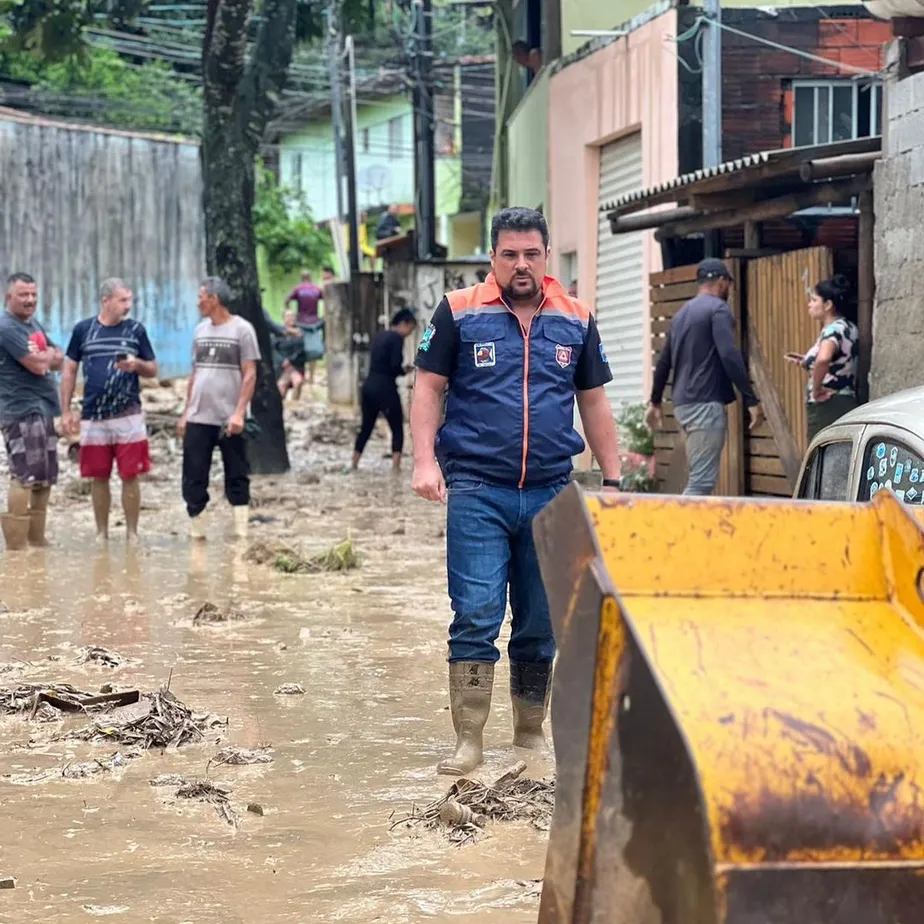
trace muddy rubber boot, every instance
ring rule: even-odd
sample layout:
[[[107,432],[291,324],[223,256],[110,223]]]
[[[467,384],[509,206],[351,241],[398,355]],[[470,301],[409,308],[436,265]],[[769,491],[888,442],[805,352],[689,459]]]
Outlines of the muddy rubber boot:
[[[189,530],[189,535],[192,540],[197,541],[205,541],[207,537],[207,528],[208,524],[207,511],[203,510],[200,514],[190,519]]]
[[[49,545],[45,535],[48,503],[51,489],[44,487],[33,489],[30,506],[30,524],[28,532],[28,543],[34,547],[45,547]]]
[[[249,520],[249,506],[235,506],[232,508],[233,518],[233,527],[234,537],[238,539],[247,539]]]
[[[438,774],[463,775],[470,772],[483,762],[483,732],[490,710],[494,673],[494,664],[490,662],[472,661],[456,661],[449,664],[449,683],[451,715],[457,738],[455,754],[450,758],[442,760],[437,767]]]
[[[546,740],[542,726],[547,715],[552,683],[553,662],[540,663],[520,662],[510,661],[510,689],[514,729],[513,746],[531,750],[543,750],[546,746]]]
[[[30,516],[17,516],[8,513],[0,515],[0,523],[8,552],[26,549],[28,545],[28,538],[31,521]]]

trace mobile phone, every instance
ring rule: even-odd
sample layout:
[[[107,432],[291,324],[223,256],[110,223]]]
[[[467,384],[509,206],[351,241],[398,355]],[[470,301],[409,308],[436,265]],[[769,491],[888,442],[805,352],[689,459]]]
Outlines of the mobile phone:
[[[804,358],[803,355],[796,352],[787,352],[784,356],[788,359],[793,359],[791,360],[802,362]]]
[[[117,353],[115,358],[117,362],[123,362],[128,360],[128,354],[123,352],[124,353]]]

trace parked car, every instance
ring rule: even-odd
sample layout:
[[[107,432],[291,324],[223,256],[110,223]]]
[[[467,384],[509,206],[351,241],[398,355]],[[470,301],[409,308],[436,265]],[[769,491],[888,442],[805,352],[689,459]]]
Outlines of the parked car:
[[[834,501],[868,501],[879,490],[889,487],[904,503],[917,507],[924,504],[924,387],[904,391],[868,403],[850,412],[819,433],[810,445],[803,462],[795,494],[795,498]]]

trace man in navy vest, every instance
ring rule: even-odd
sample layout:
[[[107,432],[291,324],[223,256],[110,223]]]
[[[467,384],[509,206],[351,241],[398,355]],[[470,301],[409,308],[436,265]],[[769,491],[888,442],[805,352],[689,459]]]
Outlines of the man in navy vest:
[[[537,750],[545,746],[542,726],[548,708],[555,643],[532,535],[532,519],[568,484],[573,457],[585,449],[584,439],[573,429],[575,396],[588,442],[602,470],[605,488],[618,489],[619,461],[614,418],[603,387],[612,377],[591,311],[546,272],[549,249],[548,227],[542,213],[526,208],[508,208],[493,217],[491,233],[493,271],[481,285],[448,293],[439,304],[419,346],[411,426],[415,456],[413,489],[428,501],[448,501],[447,558],[449,591],[454,617],[449,630],[449,678],[451,713],[457,737],[455,754],[439,764],[439,773],[465,774],[482,762],[483,730],[490,712],[494,667],[500,655],[495,644],[505,616],[508,584],[513,621],[508,649],[515,746]],[[443,392],[447,393],[445,420],[440,428]]]

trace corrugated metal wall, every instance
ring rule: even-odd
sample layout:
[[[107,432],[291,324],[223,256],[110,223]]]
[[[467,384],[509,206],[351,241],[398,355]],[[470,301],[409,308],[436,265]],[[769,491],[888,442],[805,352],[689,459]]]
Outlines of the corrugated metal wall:
[[[0,117],[0,275],[22,270],[35,276],[39,285],[39,319],[63,346],[75,321],[97,313],[99,283],[108,276],[122,276],[135,292],[135,316],[146,325],[165,377],[184,375],[189,369],[191,335],[198,318],[196,299],[206,260],[201,202],[201,175],[198,146],[134,134],[93,130],[40,121]]]

